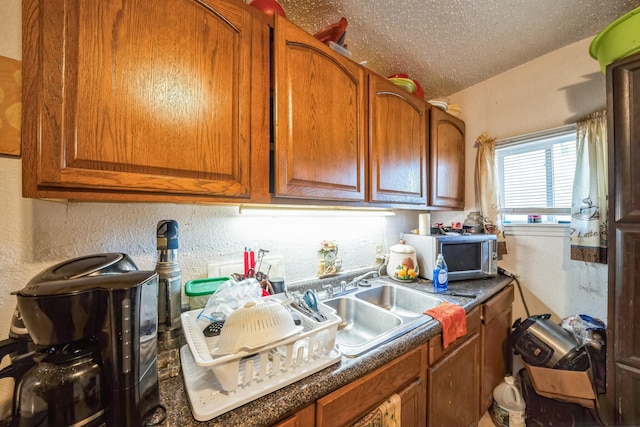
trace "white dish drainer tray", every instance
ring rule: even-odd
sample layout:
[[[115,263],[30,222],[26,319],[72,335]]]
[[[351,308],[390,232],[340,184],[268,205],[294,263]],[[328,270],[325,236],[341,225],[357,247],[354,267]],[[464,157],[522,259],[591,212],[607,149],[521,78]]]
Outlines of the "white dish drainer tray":
[[[295,382],[338,362],[342,354],[335,347],[337,327],[341,320],[331,309],[325,307],[324,313],[328,320],[323,322],[318,322],[300,313],[303,329],[301,333],[251,351],[241,351],[231,355],[211,356],[211,350],[217,348],[218,337],[205,337],[196,319],[201,309],[184,312],[181,316],[182,326],[187,344],[181,348],[180,353],[185,387],[194,418],[199,421],[207,421],[224,413]]]

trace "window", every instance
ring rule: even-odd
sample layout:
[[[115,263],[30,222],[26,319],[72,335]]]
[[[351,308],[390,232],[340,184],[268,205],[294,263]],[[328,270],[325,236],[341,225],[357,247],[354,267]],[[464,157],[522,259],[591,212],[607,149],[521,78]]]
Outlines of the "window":
[[[540,222],[547,223],[570,223],[570,212],[572,200],[572,191],[576,159],[576,131],[574,125],[496,142],[495,156],[497,176],[500,188],[500,198],[505,224],[512,223]]]

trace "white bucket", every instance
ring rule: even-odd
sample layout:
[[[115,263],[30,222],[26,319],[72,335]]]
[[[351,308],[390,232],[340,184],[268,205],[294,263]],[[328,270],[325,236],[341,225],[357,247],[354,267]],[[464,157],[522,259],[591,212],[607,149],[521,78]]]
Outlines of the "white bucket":
[[[507,375],[502,383],[497,386],[493,392],[494,401],[491,410],[491,416],[495,423],[502,427],[524,427],[525,412],[526,404],[515,384],[512,376]]]

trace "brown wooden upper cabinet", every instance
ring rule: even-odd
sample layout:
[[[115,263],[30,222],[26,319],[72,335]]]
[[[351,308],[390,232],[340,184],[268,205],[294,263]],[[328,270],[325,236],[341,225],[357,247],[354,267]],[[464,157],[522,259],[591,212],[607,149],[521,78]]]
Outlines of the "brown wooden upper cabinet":
[[[427,149],[428,137],[427,104],[349,59],[331,50],[308,33],[276,14],[274,26],[273,56],[274,114],[274,189],[276,197],[368,203],[374,206],[412,205],[426,207],[428,189],[427,184]]]
[[[370,202],[414,204],[425,206],[427,199],[427,145],[428,123],[427,104],[384,78],[370,72],[369,79],[369,166]]]
[[[23,32],[24,90],[23,94],[24,193],[25,197],[55,197],[85,199],[192,201],[197,200],[250,200],[252,192],[268,194],[269,118],[269,26],[254,17],[244,4],[209,0],[132,0],[124,2],[105,2],[58,0],[24,0],[23,5]]]
[[[23,196],[83,200],[246,203],[319,202],[323,204],[412,208],[464,208],[464,123],[433,108],[429,124],[428,105],[355,62],[339,54],[279,15],[272,18],[238,0],[130,0],[126,2],[80,2],[68,0],[23,0]],[[270,138],[273,143],[273,166],[270,162]]]
[[[430,183],[429,206],[437,209],[441,208],[464,209],[465,173],[465,126],[464,122],[433,106],[431,110],[430,127],[430,162],[431,168]]]
[[[356,63],[331,51],[322,43],[306,32],[280,16],[275,15],[273,50],[274,114],[273,118],[275,154],[275,196],[338,201],[365,201],[365,153],[366,147],[365,124],[365,86],[364,69]]]

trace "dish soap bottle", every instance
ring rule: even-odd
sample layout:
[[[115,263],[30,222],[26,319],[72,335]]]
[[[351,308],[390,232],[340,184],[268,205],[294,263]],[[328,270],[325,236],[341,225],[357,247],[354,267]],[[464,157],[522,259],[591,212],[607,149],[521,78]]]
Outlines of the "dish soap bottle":
[[[434,292],[446,292],[448,289],[448,268],[445,260],[442,254],[437,255],[436,265],[433,271],[433,280]]]

